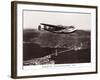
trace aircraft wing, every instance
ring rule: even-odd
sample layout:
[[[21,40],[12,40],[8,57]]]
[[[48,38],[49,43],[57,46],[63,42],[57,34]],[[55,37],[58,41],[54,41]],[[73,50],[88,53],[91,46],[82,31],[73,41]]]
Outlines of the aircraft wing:
[[[41,23],[39,24],[43,25],[55,28],[64,29],[63,27],[59,27],[58,25],[54,25],[50,24]]]

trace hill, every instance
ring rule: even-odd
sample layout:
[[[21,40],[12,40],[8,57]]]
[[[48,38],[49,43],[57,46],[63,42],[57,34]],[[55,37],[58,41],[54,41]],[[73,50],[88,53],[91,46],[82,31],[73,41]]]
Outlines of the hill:
[[[90,31],[78,30],[77,29],[74,33],[64,34],[59,34],[46,31],[42,31],[32,30],[27,30],[25,31],[24,32],[24,41],[28,41],[39,45],[42,47],[57,48],[69,48],[80,47],[81,46],[83,48],[89,48],[90,46],[90,41],[91,43],[90,38]]]

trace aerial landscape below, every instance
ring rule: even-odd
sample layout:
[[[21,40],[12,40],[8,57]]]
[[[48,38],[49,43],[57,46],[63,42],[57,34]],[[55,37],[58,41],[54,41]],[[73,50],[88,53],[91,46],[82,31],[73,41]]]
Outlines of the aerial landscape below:
[[[44,30],[28,29],[23,29],[23,65],[27,66],[28,65],[36,65],[53,64],[60,64],[77,63],[86,63],[91,62],[91,44],[90,35],[91,35],[89,30],[85,31],[87,30],[76,30],[75,32],[66,34],[50,32],[45,30],[44,32]]]

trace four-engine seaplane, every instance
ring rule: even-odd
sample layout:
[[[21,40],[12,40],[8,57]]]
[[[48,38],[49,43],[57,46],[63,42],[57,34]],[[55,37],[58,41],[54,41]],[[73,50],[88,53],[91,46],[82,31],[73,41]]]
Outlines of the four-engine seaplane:
[[[64,34],[68,33],[71,33],[76,31],[76,28],[73,26],[68,26],[58,25],[54,25],[50,24],[40,23],[39,27],[38,25],[38,30],[45,30],[50,32],[59,33],[66,33]]]

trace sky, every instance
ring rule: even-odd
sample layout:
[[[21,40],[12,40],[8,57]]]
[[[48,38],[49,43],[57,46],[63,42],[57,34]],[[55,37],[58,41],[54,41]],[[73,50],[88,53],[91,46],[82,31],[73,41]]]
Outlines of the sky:
[[[41,23],[45,23],[49,24],[60,25],[71,26],[72,25],[76,27],[74,28],[85,30],[90,30],[91,26],[91,14],[87,13],[79,13],[65,12],[59,12],[45,11],[34,11],[24,10],[23,13],[23,28],[26,29],[38,29],[38,25]]]

